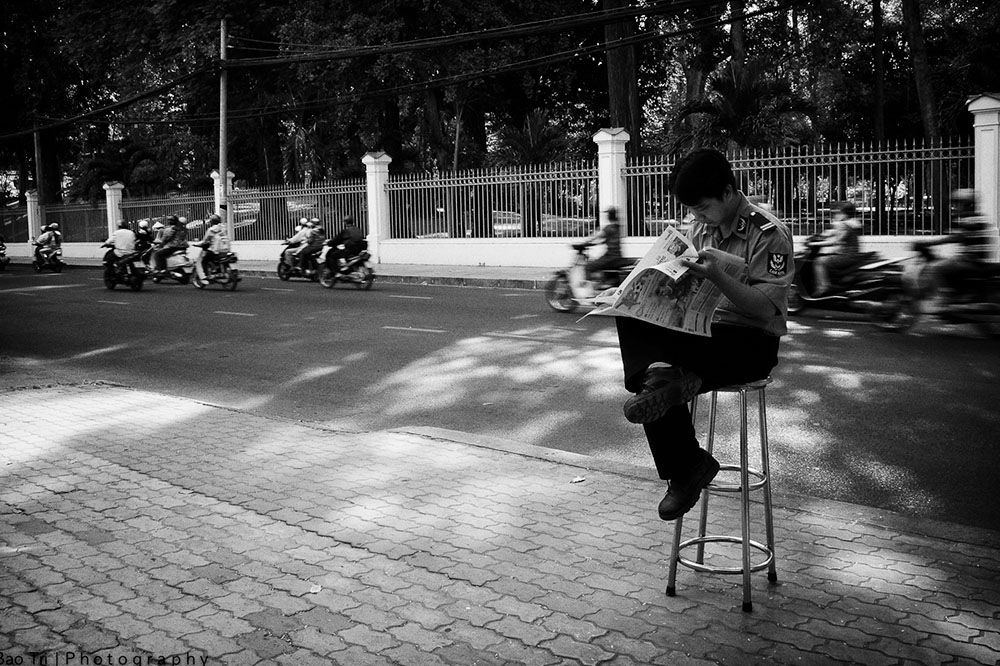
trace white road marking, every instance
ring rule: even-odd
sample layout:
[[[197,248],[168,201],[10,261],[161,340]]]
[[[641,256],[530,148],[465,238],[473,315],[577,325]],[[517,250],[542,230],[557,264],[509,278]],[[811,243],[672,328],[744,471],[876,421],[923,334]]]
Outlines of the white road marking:
[[[99,300],[96,302],[101,303],[107,304],[124,305],[128,305],[131,303],[118,301]]]
[[[392,298],[406,299],[423,300],[433,300],[433,297],[423,296],[394,295],[390,294],[389,297]]]
[[[516,320],[526,319],[533,318],[541,316],[537,314],[522,314],[524,315],[520,315],[512,317],[511,319]]]
[[[44,285],[29,287],[22,287],[0,290],[4,292],[19,292],[32,291],[67,288],[76,287],[81,287],[84,285],[76,284],[60,284],[58,285]]]
[[[279,292],[291,292],[295,291],[293,289],[281,288],[272,288],[262,287],[261,290]]]
[[[441,333],[446,333],[446,330],[406,327],[386,326],[381,327],[386,330],[394,330],[414,332]]]
[[[237,312],[223,311],[214,311],[215,314],[228,315],[235,316],[254,317],[258,314],[250,313]]]

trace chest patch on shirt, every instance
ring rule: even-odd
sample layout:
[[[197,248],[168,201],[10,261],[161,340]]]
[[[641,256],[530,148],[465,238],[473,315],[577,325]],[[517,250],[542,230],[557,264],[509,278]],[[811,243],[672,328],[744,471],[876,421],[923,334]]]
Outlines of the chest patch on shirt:
[[[741,218],[737,221],[736,231],[739,233],[745,233],[747,229],[748,223],[746,218]]]
[[[786,274],[788,265],[788,255],[780,253],[769,253],[768,260],[768,272],[773,275],[778,276],[782,276]]]

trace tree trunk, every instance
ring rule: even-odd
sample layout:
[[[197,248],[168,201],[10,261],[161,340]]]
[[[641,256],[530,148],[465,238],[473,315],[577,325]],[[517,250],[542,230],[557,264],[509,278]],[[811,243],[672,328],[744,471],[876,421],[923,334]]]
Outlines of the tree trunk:
[[[394,160],[389,164],[390,171],[396,172],[402,170],[403,166],[402,156],[403,150],[402,131],[400,125],[400,115],[398,98],[393,95],[384,99],[380,116],[380,126],[381,148]]]
[[[641,109],[638,90],[638,70],[635,45],[630,45],[606,49],[607,62],[610,122],[613,127],[623,127],[630,133],[630,140],[626,147],[632,155],[641,153]],[[627,19],[619,22],[606,25],[604,30],[606,43],[635,36],[635,19]],[[605,11],[629,6],[628,0],[602,0]]]
[[[449,156],[442,128],[442,119],[440,109],[439,93],[434,90],[427,90],[425,97],[426,101],[425,110],[429,135],[430,147],[435,159],[437,169],[441,171],[447,170]]]
[[[884,114],[885,84],[884,49],[884,30],[881,0],[872,0],[873,33],[873,50],[874,72],[875,77],[873,95],[873,127],[875,139],[880,143],[885,139]]]
[[[911,60],[925,138],[930,139],[936,139],[939,135],[936,107],[921,19],[919,0],[902,0],[903,17],[907,38],[909,43]]]
[[[733,70],[738,79],[742,76],[742,72],[747,60],[747,55],[745,35],[745,20],[742,18],[745,12],[745,0],[731,0],[730,4],[731,14],[734,18],[731,24],[730,37],[732,52],[732,56]]]

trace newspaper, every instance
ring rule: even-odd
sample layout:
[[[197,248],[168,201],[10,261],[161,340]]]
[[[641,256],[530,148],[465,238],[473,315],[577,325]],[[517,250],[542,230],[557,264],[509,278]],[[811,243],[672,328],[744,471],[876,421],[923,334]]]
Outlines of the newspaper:
[[[662,234],[619,287],[599,295],[595,300],[599,306],[589,315],[626,316],[642,320],[666,328],[709,337],[713,318],[723,294],[715,284],[691,271],[681,263],[682,259],[697,261],[698,253],[687,238],[671,226]],[[734,255],[724,253],[723,267],[726,272],[740,280],[744,271],[744,260]]]

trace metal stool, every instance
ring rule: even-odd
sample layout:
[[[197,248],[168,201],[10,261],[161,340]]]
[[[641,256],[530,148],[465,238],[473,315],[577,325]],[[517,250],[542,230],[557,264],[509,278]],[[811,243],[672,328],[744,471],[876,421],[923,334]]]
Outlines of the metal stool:
[[[673,597],[676,593],[675,582],[678,563],[700,572],[723,574],[743,574],[743,611],[751,611],[750,573],[768,568],[768,581],[777,581],[775,563],[766,413],[765,389],[772,379],[768,377],[751,383],[723,387],[711,392],[709,432],[706,449],[711,455],[714,443],[718,393],[738,393],[740,405],[740,464],[720,464],[720,471],[739,472],[739,483],[721,483],[717,477],[703,492],[698,536],[681,542],[683,516],[676,521],[666,594]],[[726,535],[707,535],[708,501],[711,493],[741,493],[741,537]],[[747,394],[751,392],[757,392],[761,454],[761,466],[759,470],[750,467],[748,449]],[[704,564],[704,544],[721,543],[740,543],[742,551],[742,567],[713,566]],[[750,514],[750,491],[763,490],[766,544],[751,540],[749,532]],[[692,546],[698,547],[695,560],[684,558],[681,551]],[[764,559],[756,563],[751,563],[751,549],[755,549],[764,555]],[[691,404],[692,419],[696,418],[698,398],[696,395]]]

